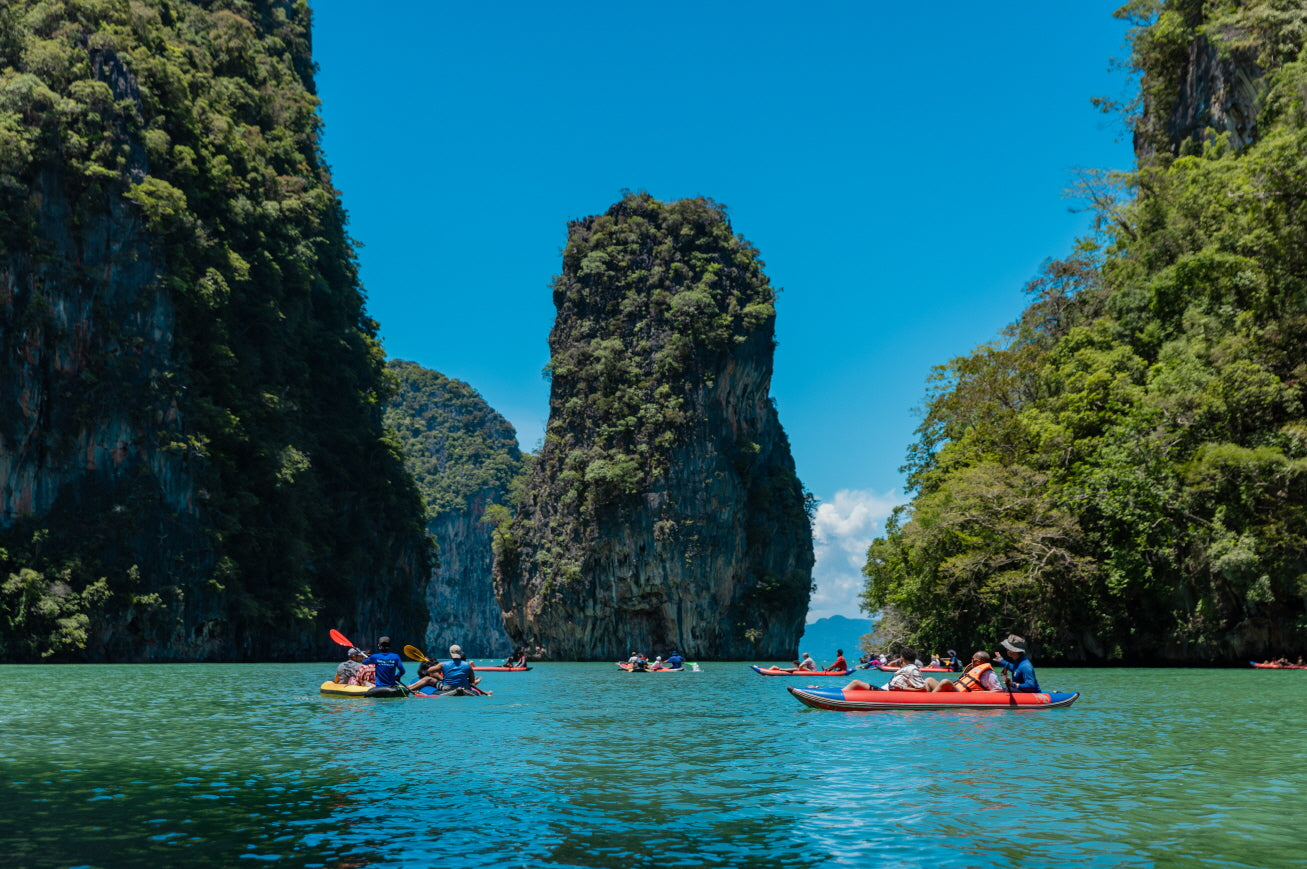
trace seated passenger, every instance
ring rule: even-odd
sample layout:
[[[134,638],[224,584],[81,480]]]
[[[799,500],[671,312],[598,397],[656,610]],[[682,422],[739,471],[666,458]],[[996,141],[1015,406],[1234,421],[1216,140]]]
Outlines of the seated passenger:
[[[932,678],[925,680],[930,691],[952,691],[962,692],[977,691],[998,691],[1002,689],[997,676],[991,664],[991,656],[986,651],[978,651],[972,655],[971,661],[956,682],[947,679],[937,680]]]
[[[357,648],[351,647],[348,652],[347,660],[339,664],[333,679],[333,683],[345,685],[359,685],[358,676],[362,668],[362,660],[367,657],[366,653]]]
[[[898,670],[883,690],[927,691],[926,681],[916,663],[916,651],[909,648],[903,650],[900,657],[905,663]],[[860,680],[856,679],[845,685],[845,690],[877,690],[875,686]]]

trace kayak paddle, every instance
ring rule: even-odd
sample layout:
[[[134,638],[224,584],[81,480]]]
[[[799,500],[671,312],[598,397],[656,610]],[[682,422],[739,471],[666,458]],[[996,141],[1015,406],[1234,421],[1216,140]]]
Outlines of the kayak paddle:
[[[346,647],[354,647],[354,644],[340,632],[336,629],[330,629],[329,634],[332,640],[339,645]]]

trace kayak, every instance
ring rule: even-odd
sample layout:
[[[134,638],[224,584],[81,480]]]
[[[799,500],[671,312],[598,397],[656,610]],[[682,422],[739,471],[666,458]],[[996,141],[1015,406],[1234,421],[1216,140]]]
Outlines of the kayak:
[[[374,686],[366,685],[351,685],[339,684],[332,681],[325,681],[320,688],[320,693],[327,695],[353,697],[365,697]],[[395,694],[391,697],[402,697],[402,694]],[[383,695],[379,699],[389,699]],[[378,699],[376,696],[368,699]]]
[[[474,665],[474,669],[478,672],[519,672],[531,670],[532,666],[516,667]]]
[[[345,685],[327,681],[320,686],[320,693],[325,695],[351,697],[365,697],[372,686]],[[428,694],[411,692],[404,695],[392,695],[393,697],[410,696],[417,698],[434,698],[450,696],[488,696],[487,692],[480,692],[472,691],[462,687],[458,687]],[[390,699],[383,697],[379,699]]]
[[[697,668],[697,664],[688,664],[681,668],[657,667],[659,668],[649,667],[642,670],[635,670],[631,664],[624,662],[617,662],[618,667],[628,672],[674,673],[689,672],[693,668]]]
[[[856,689],[850,690],[811,688],[797,688],[787,685],[787,690],[805,705],[818,709],[841,711],[910,710],[923,710],[969,708],[992,709],[1043,709],[1069,707],[1079,696],[1079,692],[1053,692],[1041,693],[1019,692],[957,692],[893,691]]]
[[[807,677],[833,676],[842,677],[851,675],[853,671],[848,669],[838,670],[797,670],[793,671],[772,667],[764,668],[757,665],[751,665],[751,669],[761,675],[768,676],[784,676]]]
[[[464,687],[455,687],[428,693],[416,692],[411,695],[417,699],[427,699],[448,697],[455,696],[468,696],[472,697],[489,696],[489,692],[479,690],[475,690]]]
[[[1250,662],[1252,667],[1260,669],[1276,669],[1299,670],[1307,670],[1307,665],[1303,665],[1291,664],[1287,665],[1268,663]]]

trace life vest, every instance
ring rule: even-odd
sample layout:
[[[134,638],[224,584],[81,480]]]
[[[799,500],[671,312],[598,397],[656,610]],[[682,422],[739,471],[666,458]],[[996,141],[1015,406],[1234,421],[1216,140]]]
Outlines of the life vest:
[[[979,679],[985,671],[992,671],[992,666],[988,663],[981,663],[963,672],[958,678],[955,684],[958,690],[965,691],[982,691],[987,690]]]

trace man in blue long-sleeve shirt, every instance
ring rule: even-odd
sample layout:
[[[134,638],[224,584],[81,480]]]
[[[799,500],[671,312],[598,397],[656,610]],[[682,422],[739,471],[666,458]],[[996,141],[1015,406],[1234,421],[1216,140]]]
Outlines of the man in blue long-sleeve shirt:
[[[404,692],[400,679],[406,672],[401,658],[390,649],[391,642],[389,637],[381,637],[378,641],[378,651],[367,657],[361,664],[374,664],[376,668],[376,686],[367,692],[367,696],[403,696]]]
[[[996,658],[996,662],[1004,669],[1006,675],[1010,674],[1012,692],[1040,692],[1032,663],[1026,656],[1024,639],[1017,635],[1011,634],[1001,643],[1002,657]]]

